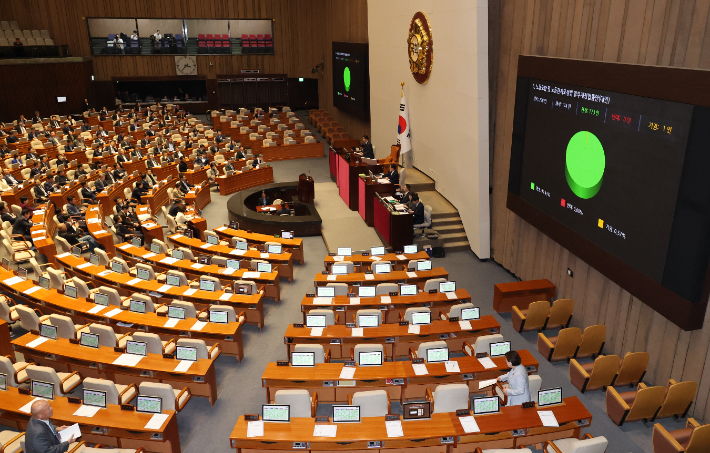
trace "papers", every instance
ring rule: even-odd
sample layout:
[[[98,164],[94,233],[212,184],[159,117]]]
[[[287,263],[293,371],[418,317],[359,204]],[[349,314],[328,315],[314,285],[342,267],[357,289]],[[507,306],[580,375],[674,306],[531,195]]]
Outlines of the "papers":
[[[21,277],[15,276],[16,277],[12,277],[2,282],[6,285],[11,286],[17,283],[24,281]]]
[[[87,219],[86,223],[89,224],[91,224],[100,223],[100,219],[96,218],[89,218],[91,219]]]
[[[234,273],[237,269],[233,268],[225,268],[221,273],[225,275],[230,275]]]
[[[127,327],[129,328],[133,326],[133,323],[117,322],[117,325],[121,327]]]
[[[337,425],[315,425],[313,435],[315,437],[336,437],[337,429]]]
[[[81,437],[81,432],[78,424],[76,423],[69,426],[63,430],[57,433],[61,442],[67,441],[73,437],[76,438]]]
[[[497,381],[497,379],[492,379],[488,380],[483,380],[479,382],[479,390],[492,385],[495,385]]]
[[[344,261],[344,256],[333,256],[333,260],[337,262],[340,262]]]
[[[181,234],[176,234],[176,235],[169,237],[172,239],[178,239],[184,236]]]
[[[122,312],[123,311],[119,308],[116,308],[108,312],[103,315],[105,317],[110,318]]]
[[[391,182],[387,179],[383,179],[384,178],[380,179],[377,179],[377,182],[381,184],[388,184]]]
[[[143,259],[147,259],[157,255],[156,254],[151,252],[149,253],[148,253],[142,256]]]
[[[559,425],[553,412],[554,411],[537,411],[538,414],[542,422],[544,427],[559,427]]]
[[[88,262],[77,266],[77,269],[83,269],[88,267],[92,265],[90,262]]]
[[[183,295],[188,296],[190,296],[196,293],[198,289],[194,288],[189,288],[191,289],[187,289],[183,294]]]
[[[135,285],[141,282],[143,282],[143,280],[139,278],[134,278],[126,282],[127,285]]]
[[[391,297],[389,296],[381,296],[380,300],[382,304],[390,304],[391,302]]]
[[[189,329],[192,331],[201,331],[207,323],[208,322],[196,321],[194,325]]]
[[[310,336],[314,337],[318,337],[322,336],[324,327],[318,327],[316,328],[311,328],[310,335]]]
[[[219,227],[214,230],[220,231],[224,231],[228,228],[224,226],[220,227]]]
[[[351,336],[356,337],[362,337],[364,334],[364,329],[362,328],[352,328],[351,331]]]
[[[461,330],[472,330],[472,326],[470,321],[466,320],[468,321],[459,321],[459,325]]]
[[[148,222],[141,225],[145,228],[152,228],[158,225],[152,222]]]
[[[418,325],[409,325],[408,328],[408,334],[413,334],[417,335],[420,334],[420,326]]]
[[[34,348],[38,346],[47,341],[48,341],[48,338],[44,337],[39,337],[30,342],[26,344],[26,347],[30,348]]]
[[[33,236],[32,239],[34,241],[40,241],[48,239],[45,237],[47,236]]]
[[[181,360],[175,368],[174,371],[177,372],[187,372],[190,367],[194,362],[189,360]]]
[[[388,437],[403,437],[403,428],[400,420],[394,420],[392,421],[386,421],[385,424]]]
[[[378,256],[372,256],[369,258],[373,261],[381,261],[379,260],[383,259]]]
[[[60,254],[55,257],[58,258],[64,258],[72,254],[68,252],[65,253],[61,254]]]
[[[125,250],[132,247],[132,244],[125,244],[118,247],[119,248],[123,250]]]
[[[97,231],[96,232],[95,230],[94,235],[99,235],[107,233],[107,231],[103,229]]]
[[[107,269],[107,270],[102,271],[97,274],[99,276],[103,277],[108,275],[112,273],[112,271]]]
[[[344,380],[348,380],[353,379],[356,369],[356,367],[348,366],[344,366],[341,371],[339,378],[340,379]]]
[[[459,420],[464,431],[464,432],[468,433],[481,432],[473,416],[465,416],[463,417],[459,417]]]
[[[179,320],[180,319],[174,318],[170,318],[165,322],[164,327],[169,328],[175,327],[178,324]]]
[[[111,364],[122,366],[134,367],[140,362],[143,356],[132,354],[123,353]]]
[[[193,263],[191,266],[191,268],[200,269],[206,265],[199,263]]]
[[[365,274],[365,280],[373,280],[375,279],[374,274]]]
[[[206,249],[210,248],[213,244],[207,243],[200,245],[200,248]]]
[[[224,301],[229,300],[232,294],[233,293],[228,293],[226,292],[221,295],[220,294],[219,300]]]
[[[100,408],[101,407],[93,406],[81,405],[79,409],[76,410],[73,414],[73,415],[77,416],[88,417],[92,417],[97,413]]]
[[[427,369],[426,364],[420,363],[422,364],[412,364],[412,367],[416,375],[427,375],[429,374]]]
[[[445,293],[448,299],[457,299],[457,296],[455,292],[447,292]]]
[[[263,419],[258,421],[249,421],[247,425],[247,437],[264,437],[264,423]]]
[[[333,298],[329,297],[315,297],[313,300],[314,305],[331,305],[332,303]]]
[[[478,358],[479,363],[486,369],[496,368],[495,364],[490,357],[484,357],[482,358]]]
[[[407,277],[412,278],[417,278],[417,276],[416,272],[412,271],[408,271],[407,273],[406,271]]]
[[[244,250],[234,249],[228,254],[232,255],[236,255],[241,256],[245,254],[247,252]]]
[[[327,281],[337,281],[337,275],[328,275],[327,277]]]
[[[397,255],[395,256],[399,259],[397,260],[405,260],[408,258],[404,255]]]
[[[157,289],[157,292],[162,293],[164,293],[168,291],[173,286],[169,285],[166,284]]]
[[[242,278],[247,279],[251,278],[256,279],[260,278],[261,272],[244,272],[242,276]]]
[[[445,364],[446,371],[449,373],[456,373],[460,372],[460,370],[459,365],[457,361],[446,361]]]
[[[165,422],[169,416],[168,414],[154,414],[149,421],[143,428],[146,429],[156,430],[160,429]]]
[[[19,411],[26,413],[31,413],[31,407],[33,402],[38,400],[43,399],[38,397],[36,398],[35,398],[31,401],[25,405],[20,408]]]
[[[23,293],[28,295],[33,293],[38,290],[42,288],[38,286],[34,286],[24,291],[23,292]]]
[[[88,311],[89,314],[96,314],[100,312],[105,307],[101,305],[96,305],[89,310]]]
[[[350,304],[353,305],[359,305],[360,303],[360,297],[352,297],[354,298],[350,298]]]
[[[267,258],[268,260],[269,256],[269,253],[260,253],[260,257],[263,258]]]
[[[167,264],[173,264],[178,261],[179,261],[178,259],[170,257],[166,257],[162,259],[159,262]]]

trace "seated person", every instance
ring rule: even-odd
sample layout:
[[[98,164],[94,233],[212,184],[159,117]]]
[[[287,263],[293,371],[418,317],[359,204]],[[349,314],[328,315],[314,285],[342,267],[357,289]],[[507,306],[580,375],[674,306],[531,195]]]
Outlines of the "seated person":
[[[258,156],[254,156],[253,160],[252,161],[252,168],[258,168],[259,164],[264,163],[263,158],[260,157],[260,155]]]
[[[29,201],[29,197],[27,196],[23,196],[20,198],[20,202],[18,206],[22,209],[27,209],[31,210],[34,206],[34,203],[30,202]]]
[[[148,169],[145,174],[145,176],[144,180],[147,184],[148,188],[152,188],[153,187],[158,183],[158,179],[151,169]]]
[[[96,193],[92,190],[88,186],[86,181],[81,181],[81,190],[80,188],[82,198],[87,199],[91,201],[91,204],[97,204],[96,197]]]
[[[148,192],[144,189],[141,183],[137,183],[133,189],[131,195],[132,198],[139,204],[143,204],[142,198],[140,198]]]
[[[22,182],[18,180],[11,174],[9,169],[5,169],[4,172],[4,178],[8,185],[12,187]]]
[[[30,174],[30,178],[34,178],[34,177],[42,174],[42,169],[41,162],[39,161],[35,161],[31,170]]]
[[[58,155],[56,163],[57,166],[62,165],[68,166],[69,165],[69,161],[66,159],[64,154],[63,153]]]
[[[102,192],[106,186],[107,186],[105,173],[101,173],[95,181],[94,190],[95,194]]]
[[[132,224],[130,221],[120,214],[118,214],[113,216],[114,227],[116,231],[116,235],[120,238],[121,241],[126,242],[130,241],[132,238],[136,237],[140,238],[142,245],[143,241],[143,233],[136,229],[134,229]]]
[[[68,179],[64,173],[64,171],[58,171],[56,176],[54,178],[54,182],[56,187],[60,187],[64,186],[68,184]]]
[[[407,211],[413,215],[413,225],[423,224],[425,220],[424,215],[424,205],[420,202],[418,194],[412,194],[412,207]]]
[[[229,160],[225,165],[224,169],[225,175],[228,171],[232,171],[232,172],[236,171],[235,167],[234,166],[233,161]]]
[[[183,197],[190,191],[190,188],[195,187],[187,182],[187,178],[185,175],[181,175],[180,179],[176,185],[176,189],[180,192],[178,196]]]
[[[184,173],[188,171],[188,165],[183,156],[179,157],[178,170],[180,173]]]
[[[266,194],[265,191],[262,191],[261,196],[258,198],[257,203],[258,205],[263,206],[267,206],[269,203],[269,199]]]
[[[94,253],[95,248],[103,248],[91,235],[83,233],[85,232],[78,227],[78,222],[69,220],[63,215],[61,214],[56,217],[60,223],[57,225],[58,231],[58,235],[66,240],[72,246],[81,244],[85,244],[84,248],[88,248],[90,253]]]
[[[390,168],[390,172],[387,173],[382,176],[387,179],[393,184],[399,185],[399,175],[396,164],[391,164]]]
[[[67,199],[66,210],[69,216],[76,217],[83,219],[85,214],[86,208],[78,205],[77,198],[73,196],[69,196]]]
[[[31,233],[30,229],[34,225],[30,219],[32,211],[28,209],[23,209],[20,217],[14,222],[12,230],[12,234],[22,235],[26,241],[32,242]],[[31,249],[35,250],[34,245]]]
[[[36,184],[33,189],[34,197],[35,201],[38,203],[45,203],[48,201],[49,197],[49,193],[47,192],[42,184]]]
[[[186,206],[180,206],[175,217],[176,223],[178,229],[190,229],[193,233],[193,237],[200,238],[200,232],[188,219],[185,214],[186,210]]]
[[[118,211],[123,217],[128,220],[128,223],[131,223],[133,227],[139,229],[140,232],[141,225],[135,210],[135,208],[127,204],[123,204],[123,205],[120,211]]]
[[[277,215],[288,214],[290,215],[290,210],[287,208],[285,203],[283,201],[280,206],[281,206],[279,210],[277,211],[276,212]]]
[[[23,162],[19,154],[13,157],[11,161],[11,165],[16,165],[16,164],[20,167],[24,166],[23,165]]]
[[[50,170],[51,166],[50,165],[47,157],[46,155],[41,158],[40,163],[40,170],[42,174],[43,174]]]
[[[403,204],[409,208],[411,203],[412,193],[411,191],[410,193],[410,186],[409,184],[405,184],[405,185],[401,187],[401,195],[399,198],[400,203]]]
[[[14,215],[14,214],[9,208],[6,202],[0,202],[0,218],[3,222],[7,221],[13,226],[18,217]]]
[[[168,211],[168,215],[172,216],[170,217],[174,217],[176,216],[178,211],[181,206],[185,206],[185,201],[183,200],[176,200],[171,206],[169,210]]]

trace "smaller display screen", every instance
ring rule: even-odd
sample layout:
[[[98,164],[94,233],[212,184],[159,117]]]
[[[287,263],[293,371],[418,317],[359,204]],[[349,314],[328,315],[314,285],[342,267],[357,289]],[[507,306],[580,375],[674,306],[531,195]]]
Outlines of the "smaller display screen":
[[[499,412],[499,398],[496,396],[492,397],[482,397],[473,399],[473,409],[474,415],[479,415],[486,414],[495,413]]]
[[[346,265],[335,264],[331,266],[331,273],[334,275],[344,275],[348,273],[348,266]]]
[[[268,247],[268,253],[271,254],[281,254],[282,252],[282,246],[277,244],[269,244]]]
[[[119,274],[123,273],[123,267],[122,263],[114,261],[112,261],[111,264],[111,270],[116,273],[120,273]]]
[[[326,327],[326,315],[306,315],[306,327],[313,328]]]
[[[333,423],[356,423],[360,422],[360,406],[333,405]]]
[[[159,244],[151,244],[150,249],[151,252],[156,254],[160,254],[161,253],[160,246]]]
[[[209,235],[210,236],[206,236],[206,242],[213,245],[218,245],[219,242],[218,237]]]
[[[77,289],[75,286],[65,285],[65,295],[71,298],[77,298]]]
[[[179,360],[197,361],[197,347],[192,347],[176,346],[176,359]]]
[[[375,297],[376,295],[376,287],[372,286],[362,286],[358,287],[358,296],[361,297]]]
[[[552,388],[554,389],[542,390],[538,391],[538,407],[560,404],[562,403],[562,388]]]
[[[382,352],[380,351],[373,351],[371,352],[359,352],[359,365],[364,366],[377,366],[382,365],[383,361]]]
[[[335,287],[321,286],[320,286],[316,288],[317,293],[316,293],[318,297],[334,297],[335,295]]]
[[[282,231],[281,233],[281,237],[284,239],[293,239],[293,232],[289,231]]]
[[[228,322],[228,312],[219,310],[210,310],[209,313],[209,322],[216,323],[227,324]]]
[[[105,391],[92,390],[88,389],[83,389],[83,405],[105,408],[107,407],[107,400]]]
[[[415,243],[414,245],[405,245],[404,248],[404,254],[416,254],[418,251],[418,247]]]
[[[144,314],[145,312],[146,314],[146,302],[132,299],[129,303],[129,309],[131,312]]]
[[[339,247],[337,250],[337,255],[340,256],[352,256],[352,248],[348,247]]]
[[[141,268],[137,268],[139,269],[136,269],[137,274],[136,274],[139,279],[146,281],[150,280],[151,274],[150,276],[150,271],[147,269]]]
[[[496,357],[502,356],[511,350],[511,344],[509,340],[504,342],[490,343],[490,357]]]
[[[272,266],[270,263],[266,263],[258,262],[257,265],[257,270],[258,272],[271,273],[272,271]]]
[[[418,293],[418,289],[416,285],[412,284],[404,284],[400,286],[400,295],[404,296],[407,295],[415,295]]]
[[[412,313],[412,324],[415,325],[424,325],[431,324],[431,312],[427,311],[425,312],[416,312]]]
[[[358,323],[358,327],[378,327],[379,323],[379,316],[375,315],[357,315]]]
[[[403,419],[406,420],[429,419],[431,415],[430,414],[430,402],[426,402],[422,403],[403,403]]]
[[[105,294],[98,292],[94,294],[94,302],[99,305],[106,306],[110,305],[109,304],[109,296]]]
[[[226,267],[228,268],[235,269],[239,269],[240,267],[240,262],[239,260],[227,259],[226,263]]]
[[[31,388],[32,396],[47,399],[52,400],[54,396],[54,390],[53,392],[54,384],[40,381],[34,381],[34,379],[31,383]]]
[[[272,422],[290,422],[290,405],[262,405],[262,420]]]
[[[0,373],[0,390],[5,391],[7,388],[7,375],[5,374]]]
[[[57,338],[57,327],[49,324],[40,324],[40,336],[51,339],[52,340],[56,340]]]
[[[170,286],[180,286],[180,276],[167,274],[166,279],[166,284]]]
[[[238,250],[248,250],[248,243],[243,241],[236,241],[235,244],[235,248]]]
[[[48,290],[50,287],[50,282],[49,278],[41,276],[39,278],[39,283],[42,288]]]
[[[82,250],[80,246],[73,246],[72,249],[72,255],[74,255],[76,257],[80,257]]]
[[[215,282],[211,280],[200,280],[200,290],[207,291],[215,291]]]
[[[82,332],[80,338],[80,344],[85,347],[98,348],[99,346],[99,335],[90,333]]]
[[[456,283],[453,281],[449,281],[445,282],[440,282],[439,285],[439,292],[443,293],[448,292],[455,292],[456,290]]]
[[[432,363],[448,361],[449,359],[449,348],[432,348],[427,350],[427,363]]]
[[[477,306],[472,308],[465,308],[461,309],[461,319],[462,321],[471,320],[475,320],[480,319],[480,310]]]
[[[178,259],[181,260],[184,258],[184,253],[182,250],[174,249],[173,249],[171,253],[172,258]]]
[[[313,367],[315,364],[315,352],[291,352],[291,365],[295,367]]]
[[[140,247],[141,245],[141,239],[137,237],[131,240],[132,245],[135,247]]]
[[[169,318],[180,319],[185,319],[185,309],[180,307],[170,306],[169,305],[167,315]]]
[[[99,265],[99,256],[94,254],[90,254],[89,259],[89,261],[92,265],[97,266]]]
[[[390,273],[391,271],[391,267],[389,263],[376,263],[374,266],[374,272],[375,274],[379,274]]]
[[[371,247],[371,256],[380,256],[385,255],[385,247]]]
[[[155,397],[139,395],[136,399],[136,411],[140,412],[149,413],[162,413],[162,399],[159,397]]]
[[[429,259],[424,261],[417,261],[417,271],[424,271],[431,270],[432,268],[432,263]]]
[[[136,355],[147,356],[147,343],[143,342],[133,341],[127,341],[126,346],[126,353]]]

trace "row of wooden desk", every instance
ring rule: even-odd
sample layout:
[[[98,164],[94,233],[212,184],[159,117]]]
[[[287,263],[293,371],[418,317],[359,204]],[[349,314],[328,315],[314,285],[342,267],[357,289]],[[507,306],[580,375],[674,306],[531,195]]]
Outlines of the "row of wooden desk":
[[[230,176],[220,176],[216,178],[216,183],[219,185],[220,195],[225,196],[229,194],[250,188],[272,183],[274,182],[273,172],[273,168],[267,164],[263,164],[257,169],[251,169],[245,172],[236,172]]]
[[[424,250],[413,254],[395,253],[388,253],[378,256],[365,255],[357,254],[349,256],[339,256],[332,254],[324,258],[324,266],[327,271],[332,265],[343,262],[352,262],[354,266],[369,267],[373,264],[383,261],[387,261],[391,262],[394,268],[400,270],[406,270],[410,261],[417,260],[429,260],[430,256]]]
[[[321,273],[316,275],[314,279],[315,286],[324,286],[330,283],[345,283],[350,286],[359,285],[373,286],[382,283],[399,283],[422,284],[430,279],[442,278],[448,279],[449,273],[443,268],[432,268],[431,270],[421,271],[393,271],[390,273],[381,273],[377,274],[369,273],[353,273],[341,275],[333,275]]]
[[[300,238],[286,239],[265,234],[256,233],[240,229],[237,230],[224,226],[213,228],[217,235],[223,240],[229,241],[233,237],[240,237],[246,240],[250,245],[255,244],[264,244],[267,242],[273,242],[281,244],[285,251],[291,253],[294,260],[298,261],[304,265],[303,239]]]

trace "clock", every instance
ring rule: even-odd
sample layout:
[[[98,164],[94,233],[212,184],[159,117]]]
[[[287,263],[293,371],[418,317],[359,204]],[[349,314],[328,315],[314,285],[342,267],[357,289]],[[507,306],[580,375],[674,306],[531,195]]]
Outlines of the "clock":
[[[427,17],[422,11],[415,13],[411,21],[407,41],[409,63],[411,72],[414,78],[418,83],[423,84],[427,82],[431,73],[433,62],[433,39],[430,25]]]
[[[176,56],[175,59],[176,75],[197,75],[197,62],[195,56]]]

